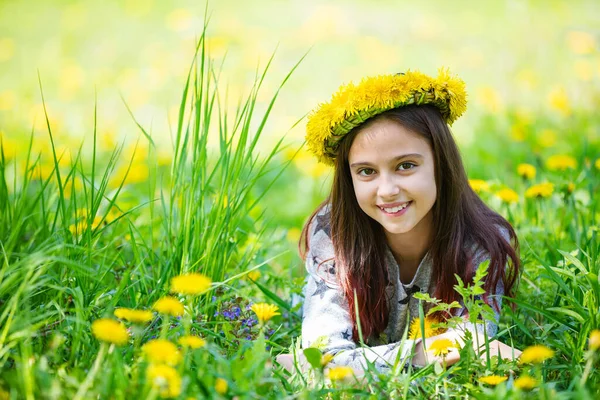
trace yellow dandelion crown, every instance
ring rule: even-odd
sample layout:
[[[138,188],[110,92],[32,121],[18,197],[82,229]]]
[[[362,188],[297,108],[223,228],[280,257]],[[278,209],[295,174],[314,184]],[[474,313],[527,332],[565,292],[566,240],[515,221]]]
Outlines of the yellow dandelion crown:
[[[417,71],[410,71],[393,75],[383,75],[365,78],[357,85],[350,83],[346,85],[342,85],[332,97],[331,101],[320,105],[308,117],[306,139],[309,150],[321,161],[330,165],[334,164],[338,146],[342,138],[354,128],[369,119],[388,110],[412,104],[420,105],[425,104],[432,104],[439,109],[444,120],[450,125],[466,111],[466,93],[464,80],[451,76],[447,69],[440,68],[436,79]]]

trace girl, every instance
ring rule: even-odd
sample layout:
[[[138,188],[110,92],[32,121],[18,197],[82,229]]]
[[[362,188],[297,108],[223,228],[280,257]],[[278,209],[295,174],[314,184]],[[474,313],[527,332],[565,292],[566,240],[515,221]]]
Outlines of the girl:
[[[419,316],[419,301],[413,297],[413,293],[424,292],[448,304],[462,299],[453,287],[457,282],[455,274],[468,284],[481,263],[490,260],[482,299],[494,309],[495,318],[477,324],[463,323],[460,329],[452,329],[426,340],[426,346],[440,337],[463,343],[464,330],[469,330],[472,334],[492,336],[496,333],[502,295],[512,296],[519,271],[518,243],[514,230],[504,218],[485,205],[469,186],[459,152],[448,126],[466,110],[466,95],[463,81],[450,76],[443,68],[436,79],[418,72],[367,78],[359,84],[342,86],[329,103],[324,104],[311,114],[307,126],[307,146],[321,161],[334,166],[334,177],[330,195],[311,216],[303,229],[300,252],[309,273],[304,291],[302,345],[317,347],[334,356],[332,363],[362,370],[369,360],[380,370],[388,369],[397,359],[411,359],[414,366],[441,359],[427,355],[420,337],[402,341],[409,322]],[[507,346],[492,341],[492,355],[507,351]],[[459,359],[457,350],[444,358],[449,365]],[[468,314],[464,306],[453,314],[466,318]],[[357,347],[361,334],[369,348]]]

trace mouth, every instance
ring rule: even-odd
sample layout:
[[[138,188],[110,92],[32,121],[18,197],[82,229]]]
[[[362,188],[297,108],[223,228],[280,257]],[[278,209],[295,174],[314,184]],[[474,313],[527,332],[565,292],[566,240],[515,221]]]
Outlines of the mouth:
[[[412,201],[408,201],[410,202],[400,203],[395,203],[383,205],[378,205],[378,207],[384,214],[391,215],[400,215],[404,213],[407,208],[411,205]]]

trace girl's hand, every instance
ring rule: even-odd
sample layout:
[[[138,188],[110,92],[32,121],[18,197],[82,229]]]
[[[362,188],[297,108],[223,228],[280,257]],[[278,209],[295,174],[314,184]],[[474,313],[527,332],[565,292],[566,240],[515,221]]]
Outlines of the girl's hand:
[[[460,333],[455,331],[448,332],[425,339],[425,346],[428,350],[424,352],[423,342],[419,342],[415,347],[415,352],[412,363],[417,366],[425,366],[429,364],[437,362],[447,366],[452,365],[460,359],[459,349],[463,347],[465,343]],[[520,355],[521,351],[497,340],[489,341],[490,356],[496,356],[499,354],[502,359],[516,360]],[[459,346],[448,348],[449,352],[444,355],[435,355],[433,350],[431,350],[431,344],[440,339],[448,339]],[[479,354],[482,359],[486,359],[485,344],[485,336],[479,333],[472,341],[474,350]]]

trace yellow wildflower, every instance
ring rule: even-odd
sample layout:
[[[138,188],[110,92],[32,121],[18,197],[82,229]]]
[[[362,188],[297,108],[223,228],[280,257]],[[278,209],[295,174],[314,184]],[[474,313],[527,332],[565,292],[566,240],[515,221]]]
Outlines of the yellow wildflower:
[[[183,346],[189,347],[192,349],[197,349],[205,346],[206,345],[206,341],[204,339],[197,336],[189,335],[188,335],[180,338],[179,338],[178,342]]]
[[[147,370],[147,378],[151,381],[153,386],[160,389],[160,395],[163,397],[176,397],[180,395],[181,391],[181,378],[175,369],[166,365],[157,365],[151,364]]]
[[[162,314],[170,315],[175,317],[182,316],[184,312],[184,308],[182,303],[177,299],[173,297],[169,296],[165,296],[161,298],[154,304],[153,309],[158,312]]]
[[[478,194],[482,193],[483,192],[487,192],[489,189],[489,185],[486,181],[479,179],[469,179],[469,184],[474,191]]]
[[[220,394],[224,394],[226,393],[228,388],[228,384],[226,380],[222,378],[217,378],[215,381],[215,391]]]
[[[334,357],[334,355],[330,353],[325,353],[327,354],[323,354],[321,358],[321,366],[324,367],[329,364]]]
[[[575,190],[576,186],[573,182],[569,182],[571,183],[568,183],[567,187],[567,191],[569,194],[574,192],[573,191]]]
[[[170,341],[163,339],[153,339],[142,345],[142,351],[147,359],[152,363],[157,364],[165,364],[173,366],[179,363],[182,358],[181,354],[175,345]]]
[[[247,274],[248,279],[249,279],[252,281],[257,281],[261,275],[259,270],[253,270]]]
[[[577,161],[572,157],[568,155],[554,155],[550,157],[546,160],[546,165],[550,170],[557,171],[563,171],[567,169],[575,169],[577,166]]]
[[[479,378],[479,382],[493,386],[495,386],[507,380],[507,377],[503,376],[492,375]]]
[[[498,197],[505,203],[515,203],[519,201],[519,196],[514,190],[507,188],[505,188],[500,190],[495,193],[497,197]]]
[[[596,169],[600,170],[600,158],[599,158],[595,161],[595,165]]]
[[[171,281],[171,292],[173,292],[184,295],[197,295],[201,294],[209,289],[212,283],[211,279],[204,275],[197,273],[188,273],[190,274],[185,274],[174,277]]]
[[[126,320],[130,322],[137,323],[145,323],[151,321],[153,317],[153,312],[146,310],[138,310],[126,308],[118,308],[114,310],[114,314],[117,318]]]
[[[533,165],[525,163],[524,163],[517,165],[517,171],[518,175],[525,179],[531,179],[535,178],[536,174],[536,169]]]
[[[449,339],[438,339],[433,342],[428,348],[428,350],[433,351],[435,357],[442,355],[443,356],[449,353],[451,349],[456,347],[454,343]]]
[[[427,338],[438,335],[445,332],[447,330],[444,328],[433,328],[433,325],[440,322],[434,318],[430,316],[425,317],[424,326],[425,330],[424,334],[425,338]],[[416,318],[411,321],[409,329],[409,339],[416,339],[422,337],[420,319]]]
[[[265,303],[256,303],[252,305],[251,310],[255,312],[259,321],[262,323],[269,321],[272,317],[276,315],[281,315],[278,311],[278,307],[274,305]]]
[[[336,366],[331,368],[330,368],[328,372],[328,376],[331,381],[340,381],[345,379],[353,375],[353,370],[351,367],[345,366]]]
[[[525,195],[528,198],[546,198],[551,196],[554,190],[554,184],[545,182],[540,184],[534,185],[527,189]]]
[[[554,356],[554,351],[545,346],[541,345],[534,345],[526,348],[523,352],[520,357],[520,363],[530,363],[537,364],[542,363],[546,360]]]
[[[595,351],[600,349],[600,330],[596,329],[590,333],[589,340],[589,347],[590,349]]]
[[[537,380],[530,376],[526,375],[522,375],[514,381],[514,386],[519,389],[527,391],[533,389],[536,385],[537,387]]]
[[[92,333],[98,340],[118,345],[123,345],[127,343],[129,338],[129,334],[125,326],[121,322],[106,318],[102,318],[94,321],[91,326]]]

